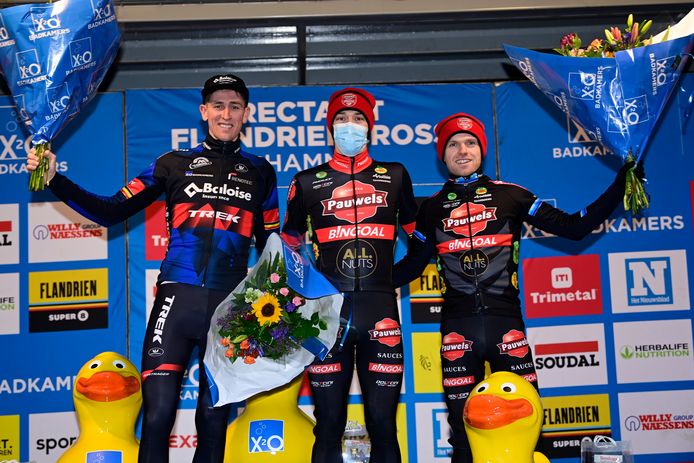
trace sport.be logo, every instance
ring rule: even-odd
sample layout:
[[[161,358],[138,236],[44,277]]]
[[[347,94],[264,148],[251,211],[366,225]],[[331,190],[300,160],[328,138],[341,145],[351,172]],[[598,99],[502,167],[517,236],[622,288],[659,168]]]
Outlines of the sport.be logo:
[[[61,28],[61,22],[59,16],[55,15],[52,15],[53,7],[35,7],[30,9],[30,13],[34,30],[37,33],[44,32]]]
[[[64,111],[68,108],[70,101],[70,94],[68,84],[65,83],[59,86],[46,88],[46,95],[50,111],[55,114]]]
[[[249,453],[276,452],[284,451],[284,420],[259,420],[257,421],[251,421],[249,425],[249,440],[248,445]]]
[[[40,76],[42,73],[42,69],[39,61],[38,54],[36,49],[30,49],[28,50],[16,53],[16,61],[21,79],[28,79]]]
[[[595,100],[596,84],[597,78],[595,73],[579,72],[570,72],[568,77],[569,91],[571,98],[583,100]]]
[[[110,0],[90,0],[92,8],[94,13],[94,17],[95,21],[103,20],[113,15],[113,9]]]
[[[87,37],[82,39],[76,40],[69,43],[69,49],[72,68],[76,68],[92,62],[93,58],[92,46],[91,41],[91,37]]]
[[[628,306],[634,306],[660,304],[672,304],[674,299],[670,256],[666,256],[658,257],[630,259],[626,259],[624,262],[626,273],[628,293]]]

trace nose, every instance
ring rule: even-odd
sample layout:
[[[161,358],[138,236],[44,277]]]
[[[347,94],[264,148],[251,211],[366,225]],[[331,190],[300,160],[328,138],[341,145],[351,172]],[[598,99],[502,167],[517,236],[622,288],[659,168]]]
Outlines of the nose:
[[[225,119],[230,119],[231,117],[232,112],[230,107],[226,106],[222,112],[222,117]]]

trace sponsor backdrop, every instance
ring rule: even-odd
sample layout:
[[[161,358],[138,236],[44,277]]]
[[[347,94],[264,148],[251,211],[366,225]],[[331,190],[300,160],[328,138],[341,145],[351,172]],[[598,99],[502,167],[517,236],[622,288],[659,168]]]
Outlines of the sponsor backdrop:
[[[544,444],[551,459],[577,463],[581,437],[599,434],[632,440],[637,463],[686,462],[694,457],[694,360],[692,356],[692,319],[688,272],[692,262],[692,198],[694,194],[694,123],[687,117],[686,99],[694,88],[694,76],[688,75],[667,109],[646,155],[646,170],[653,195],[651,209],[635,218],[619,210],[582,242],[569,242],[528,226],[523,232],[520,288],[545,407]],[[48,192],[29,196],[23,171],[25,148],[11,102],[0,100],[0,167],[5,193],[0,209],[0,343],[10,355],[0,377],[0,458],[53,462],[78,434],[71,402],[73,376],[85,360],[104,349],[124,352],[139,366],[145,325],[154,295],[158,267],[166,249],[167,235],[162,201],[122,225],[106,230],[69,211]],[[507,83],[497,86],[488,84],[392,86],[367,87],[379,102],[371,152],[377,160],[400,161],[409,169],[418,198],[437,192],[446,175],[433,150],[433,124],[457,110],[474,113],[487,125],[490,145],[484,169],[490,176],[525,186],[541,198],[573,213],[600,196],[622,162],[573,124],[529,84]],[[145,90],[102,95],[59,137],[60,169],[92,192],[112,194],[167,150],[191,148],[205,136],[199,113],[200,95],[198,90]],[[402,289],[400,301],[405,359],[405,379],[398,417],[404,462],[449,462],[448,426],[441,384],[438,323],[441,309],[441,283],[433,262],[419,279]],[[329,160],[333,148],[325,127],[328,97],[337,87],[251,88],[251,118],[242,137],[248,151],[267,158],[277,170],[282,215],[289,181],[296,172]],[[184,380],[177,423],[170,443],[173,462],[189,461],[196,442],[193,418],[200,366],[192,360]],[[357,379],[351,388],[350,436],[360,436],[364,425]],[[298,401],[302,409],[312,413],[310,394],[305,386]],[[404,245],[398,244],[397,257],[404,255]]]

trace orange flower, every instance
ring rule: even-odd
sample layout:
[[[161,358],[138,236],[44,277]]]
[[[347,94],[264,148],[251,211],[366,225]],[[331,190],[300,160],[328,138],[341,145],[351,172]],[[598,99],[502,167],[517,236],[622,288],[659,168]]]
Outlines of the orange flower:
[[[249,364],[249,365],[255,363],[255,359],[253,356],[247,355],[244,359],[244,363]]]
[[[240,347],[242,349],[248,349],[249,347],[249,341],[246,339],[241,342]]]
[[[230,358],[234,355],[234,351],[233,346],[228,349],[227,349],[225,353],[225,357]]]
[[[229,346],[230,342],[229,338],[228,338],[225,337],[220,340],[221,345],[225,347]]]

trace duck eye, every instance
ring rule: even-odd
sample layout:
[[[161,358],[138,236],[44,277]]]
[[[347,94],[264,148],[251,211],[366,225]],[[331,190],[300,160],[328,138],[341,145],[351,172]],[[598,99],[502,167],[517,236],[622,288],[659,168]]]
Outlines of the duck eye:
[[[100,367],[102,362],[99,360],[94,360],[89,366],[90,369],[95,369],[99,367],[99,365]]]
[[[505,383],[501,385],[501,389],[505,392],[508,393],[512,393],[516,392],[517,388],[516,388],[515,384],[508,382],[510,383]]]
[[[476,387],[474,392],[479,393],[484,392],[489,387],[488,383],[485,382],[480,384]]]
[[[120,360],[114,360],[113,363],[114,366],[119,369],[124,369],[126,366],[124,362]]]

